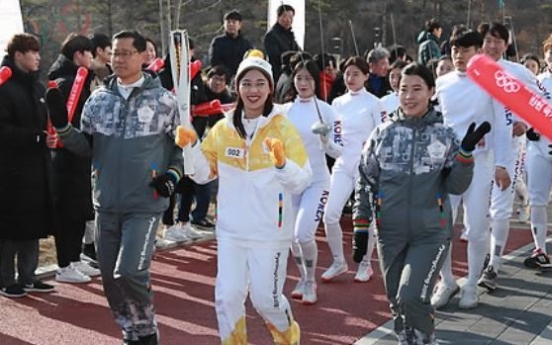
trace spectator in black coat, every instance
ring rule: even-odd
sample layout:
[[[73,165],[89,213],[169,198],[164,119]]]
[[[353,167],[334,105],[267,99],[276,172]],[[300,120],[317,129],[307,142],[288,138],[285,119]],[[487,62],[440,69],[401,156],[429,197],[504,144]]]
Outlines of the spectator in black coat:
[[[209,48],[209,62],[211,67],[218,66],[223,66],[227,69],[231,76],[235,75],[239,64],[241,62],[245,52],[253,48],[251,44],[241,33],[242,21],[242,16],[237,10],[233,10],[225,14],[224,19],[224,34],[215,37],[212,41]]]
[[[273,77],[274,81],[278,81],[281,73],[281,68],[282,62],[281,57],[284,52],[289,51],[300,51],[301,49],[295,39],[292,29],[293,18],[296,12],[292,6],[281,4],[277,10],[277,21],[265,35],[264,40],[264,47],[268,60],[272,67]]]
[[[85,230],[86,221],[94,219],[91,191],[91,158],[80,156],[62,147],[53,145],[51,149],[54,171],[54,198],[56,213],[56,230],[55,235],[57,259],[59,268],[56,274],[56,281],[68,283],[83,283],[91,281],[90,276],[98,276],[100,271],[80,261],[82,241]],[[56,82],[66,103],[70,95],[71,90],[76,78],[78,68],[83,67],[87,69],[91,68],[93,44],[86,36],[70,34],[61,46],[61,53],[49,70],[48,79]],[[75,108],[74,115],[71,120],[73,127],[80,128],[81,114],[85,102],[91,94],[91,82],[94,78],[93,72],[89,71]]]
[[[10,68],[12,72],[12,77],[0,86],[0,247],[0,294],[9,297],[21,297],[30,292],[46,292],[53,291],[54,287],[36,280],[34,273],[38,265],[39,247],[39,239],[47,237],[51,233],[53,225],[53,208],[51,184],[51,160],[46,141],[51,138],[46,134],[47,112],[44,102],[45,89],[38,81],[38,72],[40,59],[38,39],[29,34],[16,34],[8,41],[7,54],[0,65]],[[16,256],[18,277],[16,282],[15,275],[15,260]]]

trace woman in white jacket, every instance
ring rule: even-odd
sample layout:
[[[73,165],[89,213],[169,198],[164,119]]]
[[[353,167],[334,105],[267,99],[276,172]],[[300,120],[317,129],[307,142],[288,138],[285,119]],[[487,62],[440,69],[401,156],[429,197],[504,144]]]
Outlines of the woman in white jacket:
[[[253,305],[266,322],[276,344],[299,344],[300,338],[299,326],[292,316],[290,305],[282,293],[286,275],[288,254],[293,238],[294,218],[291,203],[291,194],[300,194],[311,182],[311,172],[307,154],[297,130],[272,102],[274,87],[270,63],[260,58],[248,57],[240,63],[236,77],[238,96],[236,108],[212,128],[198,151],[199,144],[194,146],[195,169],[194,180],[201,184],[218,175],[219,181],[216,233],[218,245],[215,303],[219,329],[222,344],[247,345],[245,301],[249,292]],[[193,131],[179,128],[177,143],[182,146],[192,141]]]
[[[303,193],[292,195],[293,208],[296,213],[295,228],[295,239],[292,245],[292,253],[300,273],[301,277],[291,295],[294,298],[301,299],[303,304],[314,304],[317,300],[315,277],[315,272],[317,260],[317,245],[315,239],[315,233],[322,216],[330,188],[330,174],[327,167],[326,154],[337,159],[341,154],[342,147],[339,145],[341,129],[335,109],[316,97],[319,86],[319,71],[315,62],[311,60],[299,61],[292,72],[294,101],[292,102],[287,114],[288,118],[296,127],[306,148],[313,174],[312,184]]]
[[[322,281],[327,282],[344,273],[349,269],[344,257],[342,240],[343,234],[339,221],[341,217],[343,208],[353,191],[358,174],[358,168],[363,146],[374,128],[382,122],[385,115],[380,100],[365,89],[364,84],[368,78],[369,69],[365,59],[357,56],[349,58],[344,65],[344,79],[348,92],[332,101],[332,105],[341,117],[341,139],[343,147],[343,153],[336,161],[332,171],[330,192],[325,210],[324,221],[327,240],[333,256],[333,263],[322,275]],[[370,261],[374,246],[374,237],[369,237],[368,252],[359,265],[355,278],[356,282],[367,282],[373,273]]]

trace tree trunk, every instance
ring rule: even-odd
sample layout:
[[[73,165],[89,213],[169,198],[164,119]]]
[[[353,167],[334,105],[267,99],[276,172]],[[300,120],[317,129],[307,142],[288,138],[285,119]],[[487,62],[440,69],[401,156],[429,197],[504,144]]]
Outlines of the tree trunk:
[[[383,2],[382,21],[382,29],[381,38],[382,46],[385,47],[387,46],[387,15],[388,17],[387,8],[387,0],[384,0]]]

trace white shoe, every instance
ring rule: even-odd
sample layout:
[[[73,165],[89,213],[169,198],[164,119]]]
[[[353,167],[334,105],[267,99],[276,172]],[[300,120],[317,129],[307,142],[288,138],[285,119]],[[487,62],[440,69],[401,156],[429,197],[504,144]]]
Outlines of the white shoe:
[[[314,305],[317,301],[317,291],[316,293],[317,288],[316,283],[312,281],[308,281],[305,283],[304,292],[302,298],[302,304],[307,305]]]
[[[465,285],[462,289],[459,304],[459,308],[462,309],[472,309],[477,307],[478,303],[478,299],[479,299],[477,287],[476,285]]]
[[[526,206],[520,206],[519,210],[518,221],[521,223],[525,223],[529,220],[530,214],[530,209],[528,205]]]
[[[184,225],[178,227],[180,232],[190,239],[195,240],[203,237],[203,235],[193,228],[189,222]]]
[[[460,290],[459,286],[455,283],[451,286],[447,286],[445,282],[441,281],[438,285],[431,298],[431,304],[436,310],[448,304],[450,301]]]
[[[80,261],[76,262],[73,262],[72,265],[82,273],[90,277],[95,277],[100,275],[101,273],[99,269],[95,268],[84,262]]]
[[[172,226],[172,227],[163,230],[163,238],[166,240],[175,242],[179,242],[188,241],[189,239],[181,230],[180,232],[180,228],[176,226]]]
[[[468,242],[468,238],[466,233],[466,229],[464,227],[461,231],[460,237],[460,241],[466,243]]]
[[[80,271],[72,264],[68,266],[63,268],[58,268],[55,279],[59,282],[70,283],[87,283],[91,281],[91,278]]]
[[[294,289],[291,293],[291,297],[295,299],[302,299],[306,282],[303,278],[299,280]]]
[[[362,261],[359,265],[355,276],[354,279],[355,282],[368,282],[373,274],[373,271],[369,262]]]
[[[346,262],[334,261],[330,267],[322,274],[321,278],[323,282],[329,282],[340,275],[347,272],[348,268],[348,266]]]

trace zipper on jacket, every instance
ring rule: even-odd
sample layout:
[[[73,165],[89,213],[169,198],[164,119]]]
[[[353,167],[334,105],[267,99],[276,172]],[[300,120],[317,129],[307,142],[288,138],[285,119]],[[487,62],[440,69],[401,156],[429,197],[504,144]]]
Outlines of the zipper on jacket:
[[[411,223],[412,215],[411,217],[412,209],[412,198],[413,172],[414,158],[416,139],[417,129],[413,126],[412,130],[413,130],[412,146],[411,149],[409,179],[407,197],[408,222],[408,234],[410,237],[411,229]]]
[[[119,146],[119,158],[117,161],[117,170],[119,173],[117,174],[118,178],[117,185],[117,205],[115,208],[119,211],[121,210],[117,209],[122,205],[121,194],[122,185],[121,187],[122,179],[121,180],[122,175],[121,166],[122,157],[124,157],[124,145],[126,130],[126,126],[127,122],[126,120],[129,109],[129,101],[132,95],[129,95],[129,99],[125,99],[121,96],[120,96],[123,100],[122,104],[125,108],[123,119],[122,128],[121,142]],[[121,114],[123,109],[119,109],[119,113],[118,116]]]

